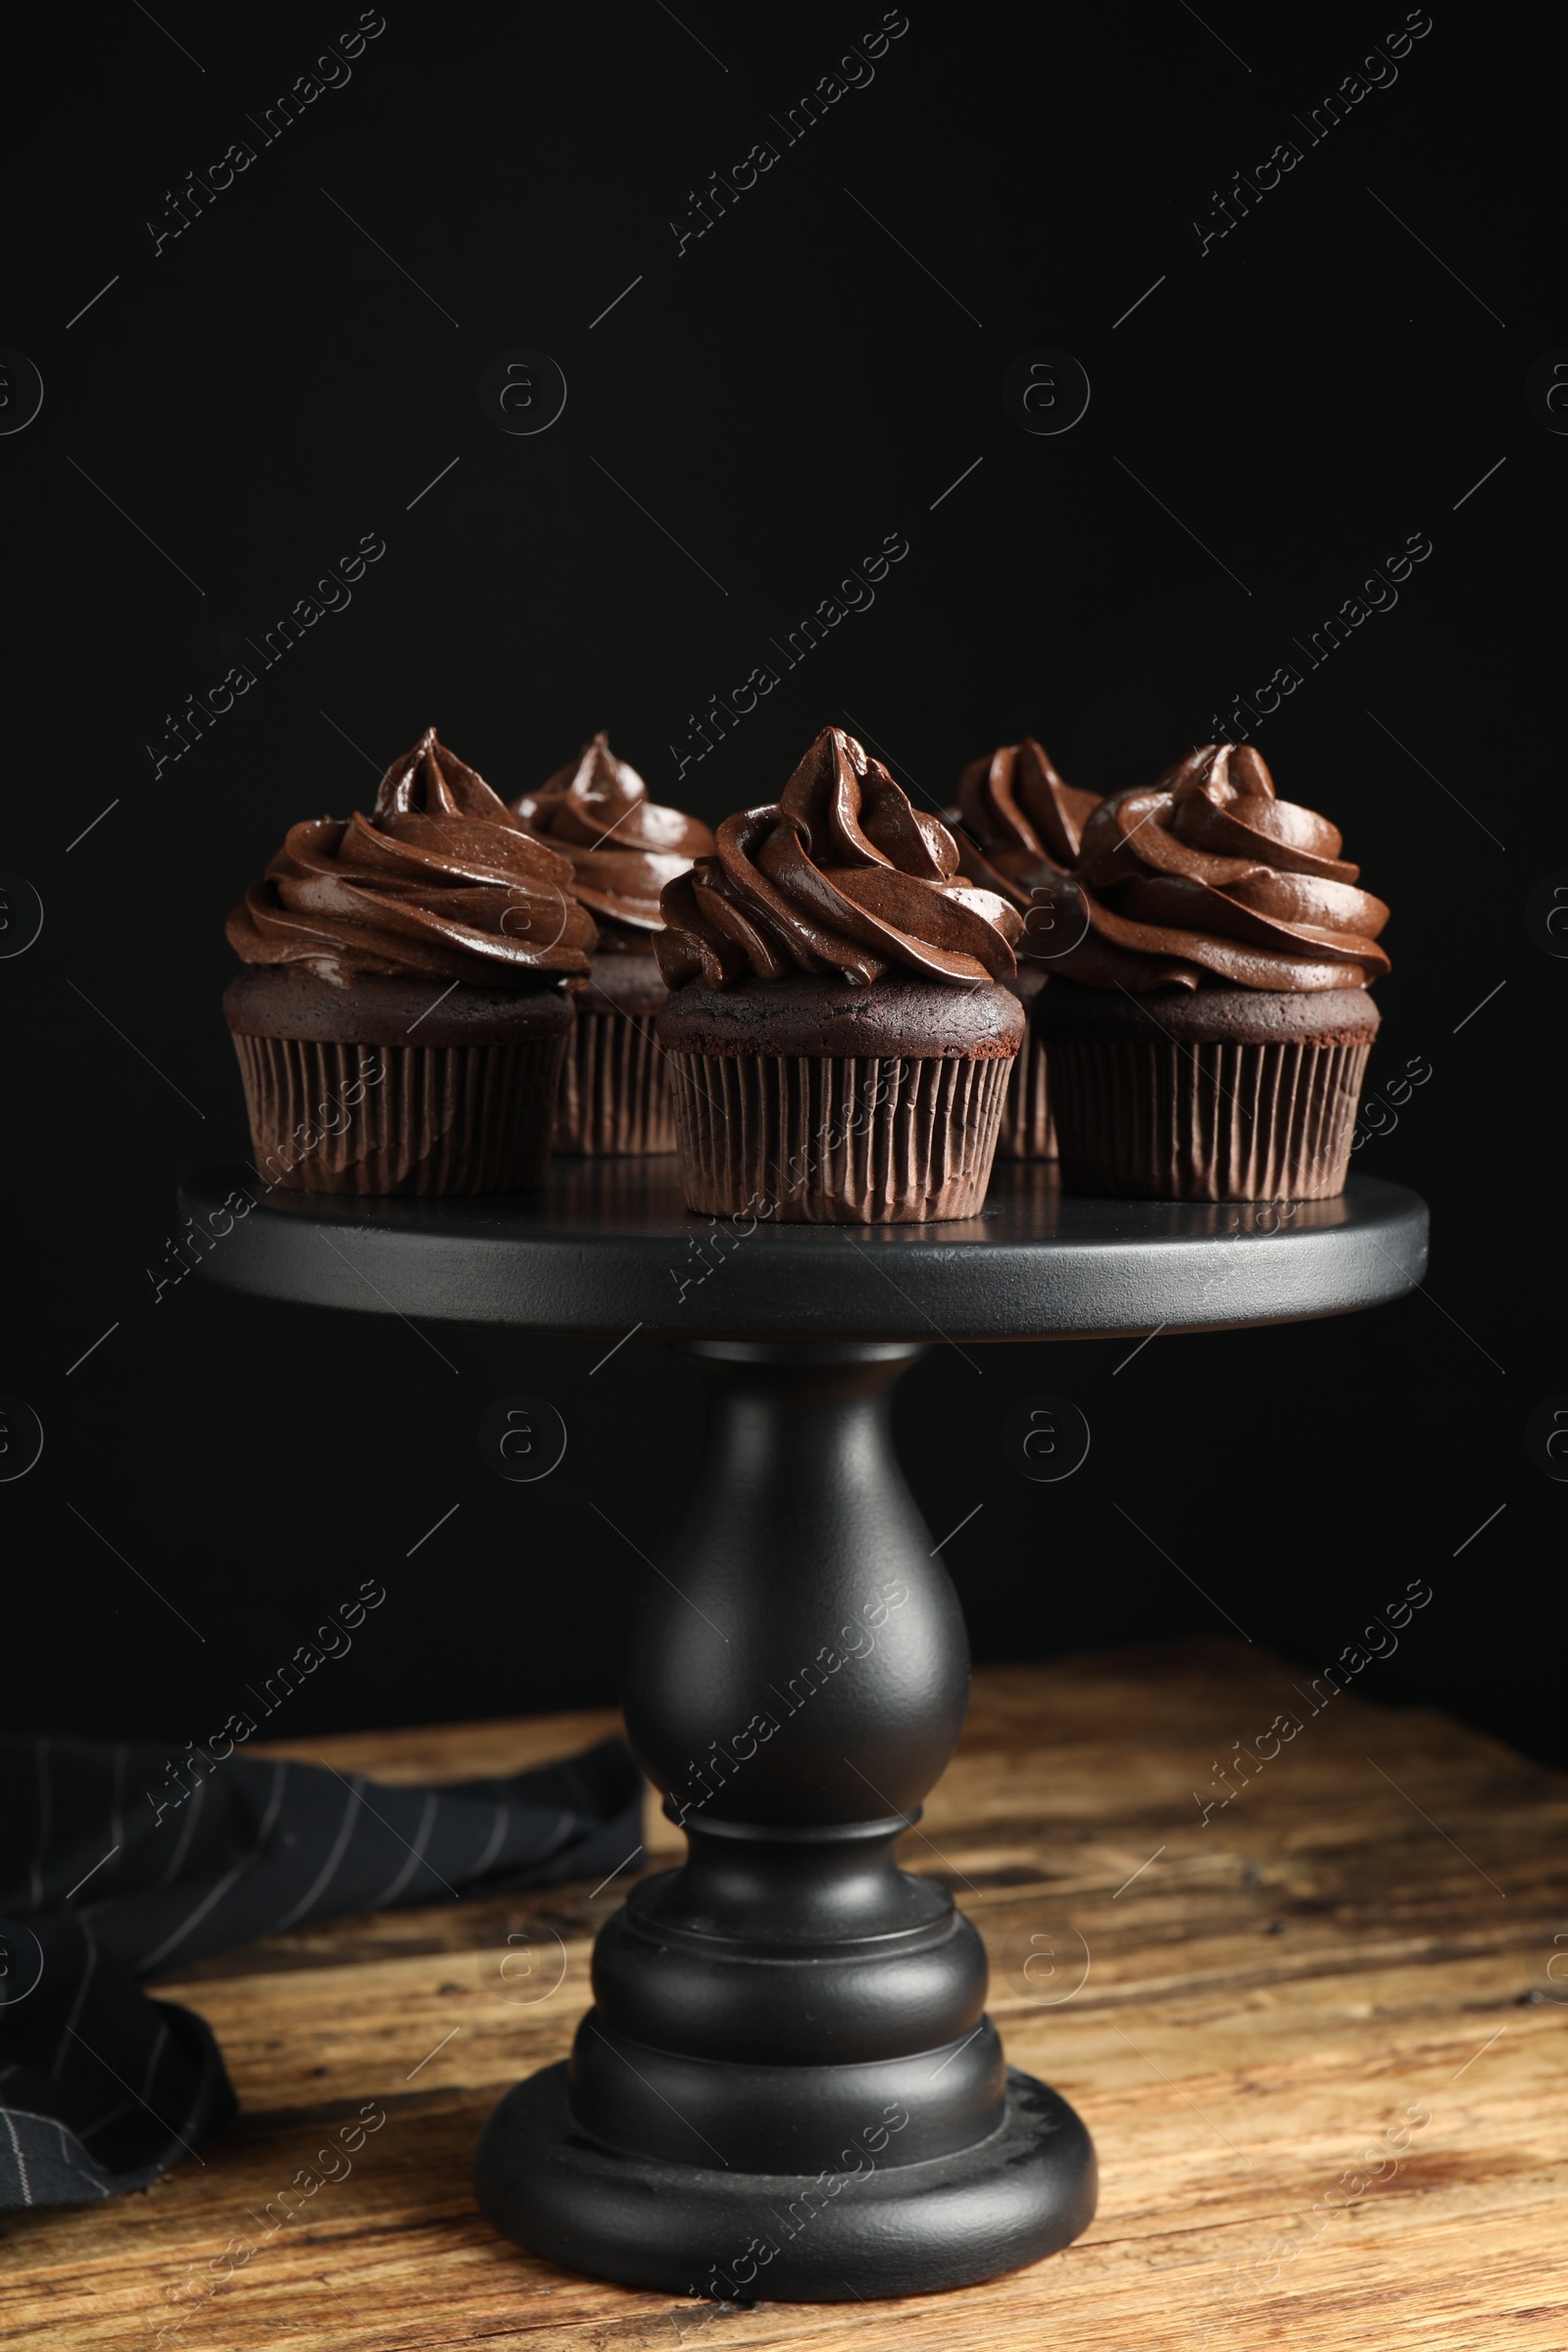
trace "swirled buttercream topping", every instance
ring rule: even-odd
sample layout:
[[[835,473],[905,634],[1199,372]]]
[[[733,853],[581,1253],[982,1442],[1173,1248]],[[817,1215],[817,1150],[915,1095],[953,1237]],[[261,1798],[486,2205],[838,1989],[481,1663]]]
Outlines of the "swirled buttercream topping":
[[[830,727],[819,735],[774,804],[739,810],[718,825],[715,852],[665,887],[657,954],[671,989],[695,977],[720,989],[748,975],[770,981],[803,971],[868,985],[894,970],[958,986],[1011,978],[1017,973],[1012,945],[1022,927],[1016,909],[998,894],[957,880],[958,850],[941,822],[915,809],[884,766],[848,734]]]
[[[1252,746],[1210,745],[1195,750],[1150,788],[1125,791],[1103,801],[1087,819],[1075,871],[1052,886],[1064,928],[1081,932],[1078,945],[1055,957],[1053,969],[1075,981],[1142,993],[1172,983],[1192,988],[1217,981],[1260,990],[1308,992],[1367,985],[1390,969],[1387,954],[1375,943],[1390,914],[1384,903],[1356,886],[1359,868],[1341,859],[1342,834],[1322,815],[1277,799],[1268,768]]]
[[[1071,868],[1078,858],[1084,825],[1100,803],[1100,795],[1066,785],[1039,742],[1029,737],[967,765],[960,779],[958,812],[962,827],[957,836],[960,871],[965,877],[1005,896],[1027,913],[1033,884],[1052,872]]]
[[[522,830],[484,779],[439,743],[432,727],[414,750],[393,762],[381,780],[370,815],[308,820],[291,826],[281,850],[228,919],[226,936],[247,963],[296,965],[343,985],[362,975],[427,976],[497,989],[585,974],[595,938],[592,920],[571,895],[570,861]]]
[[[648,949],[661,925],[660,897],[664,885],[689,869],[695,858],[712,853],[715,838],[708,825],[674,808],[652,802],[638,772],[612,755],[603,731],[584,748],[577,760],[562,768],[534,793],[523,795],[511,805],[518,823],[571,860],[573,897],[597,918],[601,949]]]

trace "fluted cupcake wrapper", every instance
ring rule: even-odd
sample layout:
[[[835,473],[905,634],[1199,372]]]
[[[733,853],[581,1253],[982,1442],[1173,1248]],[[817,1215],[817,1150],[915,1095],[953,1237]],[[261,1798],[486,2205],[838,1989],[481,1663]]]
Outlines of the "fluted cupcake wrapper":
[[[665,1054],[654,1040],[652,1014],[634,1016],[618,1009],[576,1006],[556,1106],[555,1149],[564,1153],[606,1156],[674,1152],[677,1144]]]
[[[555,1098],[565,1040],[561,1036],[529,1042],[419,1046],[307,1041],[235,1033],[257,1163],[264,1182],[306,1191],[367,1195],[461,1195],[514,1191],[541,1183],[548,1163]]]
[[[996,1157],[1007,1159],[1036,1159],[1055,1157],[1057,1150],[1048,1091],[1046,1048],[1031,1026],[1014,1060],[1003,1107]]]
[[[713,1215],[754,1213],[786,1221],[874,1223],[961,1218],[979,1213],[989,1179],[1011,1056],[937,1057],[672,1054],[668,1056],[685,1195],[689,1208]]]
[[[1099,1196],[1194,1200],[1310,1200],[1343,1192],[1369,1044],[1318,1046],[1301,1042],[1180,1045],[1163,1039],[1054,1037],[1050,1046],[1054,1111],[1064,1189]]]

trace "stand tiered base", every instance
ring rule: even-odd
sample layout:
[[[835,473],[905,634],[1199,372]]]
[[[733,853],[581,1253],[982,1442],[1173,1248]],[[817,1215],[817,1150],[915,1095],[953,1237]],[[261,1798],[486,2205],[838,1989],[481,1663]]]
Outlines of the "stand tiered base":
[[[693,1498],[646,1596],[625,1705],[629,1738],[691,1844],[685,1867],[643,1881],[598,1937],[593,2007],[580,2026],[571,2061],[517,2086],[489,2123],[478,2161],[481,2208],[507,2233],[565,2264],[673,2292],[827,2300],[960,2285],[1056,2250],[1086,2227],[1096,2204],[1094,2149],[1074,2112],[1036,2081],[1009,2072],[984,2005],[988,1967],[980,1938],[937,1880],[899,1871],[892,1850],[955,1745],[967,1700],[967,1656],[961,1613],[892,1453],[890,1390],[919,1346],[690,1343],[713,1383],[709,1446]]]
[[[1411,1194],[1367,1180],[1290,1213],[1061,1200],[1050,1169],[999,1169],[984,1216],[959,1224],[841,1231],[766,1225],[724,1236],[684,1215],[672,1162],[558,1168],[541,1194],[500,1202],[387,1202],[275,1196],[235,1219],[232,1173],[200,1178],[184,1195],[197,1229],[220,1235],[203,1268],[215,1281],[265,1296],[542,1329],[661,1333],[702,1361],[712,1393],[709,1445],[687,1512],[648,1582],[625,1702],[628,1738],[690,1845],[685,1866],[642,1880],[597,1938],[591,2008],[567,2063],[544,2070],[503,2098],[480,2141],[478,2197],[497,2229],[561,2264],[628,2284],[731,2300],[849,2300],[958,2287],[1052,2253],[1083,2231],[1095,2212],[1096,2159],[1085,2126],[1051,2088],[1009,2069],[986,2010],[986,1952],[938,1878],[900,1871],[893,1850],[952,1753],[965,1711],[968,1655],[956,1598],[893,1456],[891,1388],[934,1332],[959,1340],[1152,1332],[1336,1313],[1399,1296],[1425,1271],[1425,1209]]]
[[[583,2135],[568,2107],[568,2066],[563,2062],[523,2082],[505,2097],[487,2125],[479,2155],[480,2209],[503,2233],[573,2270],[634,2285],[742,2302],[873,2299],[968,2285],[1056,2252],[1086,2229],[1097,2204],[1096,2159],[1088,2133],[1072,2107],[1035,2079],[1009,2069],[1001,2129],[972,2150],[919,2164],[811,2175],[750,2173],[650,2162],[598,2146]]]

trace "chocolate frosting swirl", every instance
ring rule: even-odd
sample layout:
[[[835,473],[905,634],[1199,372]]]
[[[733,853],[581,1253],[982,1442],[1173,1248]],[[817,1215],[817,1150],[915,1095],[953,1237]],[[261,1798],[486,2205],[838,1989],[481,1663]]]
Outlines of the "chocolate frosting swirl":
[[[747,975],[773,981],[798,972],[841,974],[850,983],[868,985],[895,969],[952,985],[1010,979],[1017,971],[1011,945],[1022,927],[1016,910],[996,893],[955,881],[958,850],[941,822],[915,809],[887,770],[848,734],[830,726],[819,735],[775,803],[729,815],[717,828],[716,853],[665,887],[662,903],[665,929],[656,945],[661,967],[671,989],[694,977],[720,989]]]
[[[424,976],[503,990],[586,975],[595,926],[570,894],[570,862],[524,832],[483,779],[438,742],[433,728],[381,778],[371,814],[303,821],[290,827],[282,849],[227,920],[227,939],[247,963],[297,965],[345,986],[361,975]]]
[[[1036,970],[1054,947],[1055,935],[1050,906],[1041,915],[1041,899],[1058,874],[1076,862],[1084,824],[1100,801],[1101,796],[1066,785],[1039,742],[1028,737],[965,767],[960,778],[958,809],[947,813],[957,842],[960,873],[967,880],[1002,895],[1025,915],[1023,932],[1015,950],[1020,962]]]
[[[1084,825],[1101,801],[1100,795],[1066,785],[1042,746],[1031,737],[967,765],[960,779],[957,814],[962,828],[957,834],[960,872],[1005,897],[1027,913],[1031,904],[1031,885],[1049,874],[1070,868],[1077,861]]]
[[[642,776],[611,753],[606,733],[600,732],[575,760],[561,769],[534,793],[524,794],[510,806],[520,825],[571,859],[573,895],[598,920],[600,950],[648,951],[661,924],[660,898],[664,885],[689,869],[695,858],[712,853],[715,839],[708,825],[674,808],[650,802]]]
[[[1171,984],[1192,988],[1218,982],[1279,992],[1309,992],[1364,986],[1390,969],[1388,955],[1375,943],[1390,914],[1383,902],[1355,886],[1359,868],[1340,858],[1342,835],[1325,817],[1276,798],[1269,770],[1254,748],[1225,744],[1198,748],[1151,787],[1124,791],[1103,801],[1087,819],[1075,873],[1052,886],[1065,931],[1083,933],[1077,945],[1054,958],[1053,970],[1094,987],[1121,987],[1135,995]]]

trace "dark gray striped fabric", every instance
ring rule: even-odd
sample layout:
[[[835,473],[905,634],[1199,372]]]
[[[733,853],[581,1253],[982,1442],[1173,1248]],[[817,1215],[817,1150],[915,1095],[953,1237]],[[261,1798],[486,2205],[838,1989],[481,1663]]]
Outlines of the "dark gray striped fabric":
[[[178,1779],[162,1748],[59,1738],[0,1738],[0,2207],[81,2203],[146,2185],[236,2112],[218,2044],[198,2015],[148,1995],[138,1980],[262,1936],[347,1913],[436,1902],[613,1872],[640,1847],[640,1777],[625,1743],[613,1739],[572,1759],[512,1777],[428,1788],[390,1787],[321,1767],[234,1755]]]

